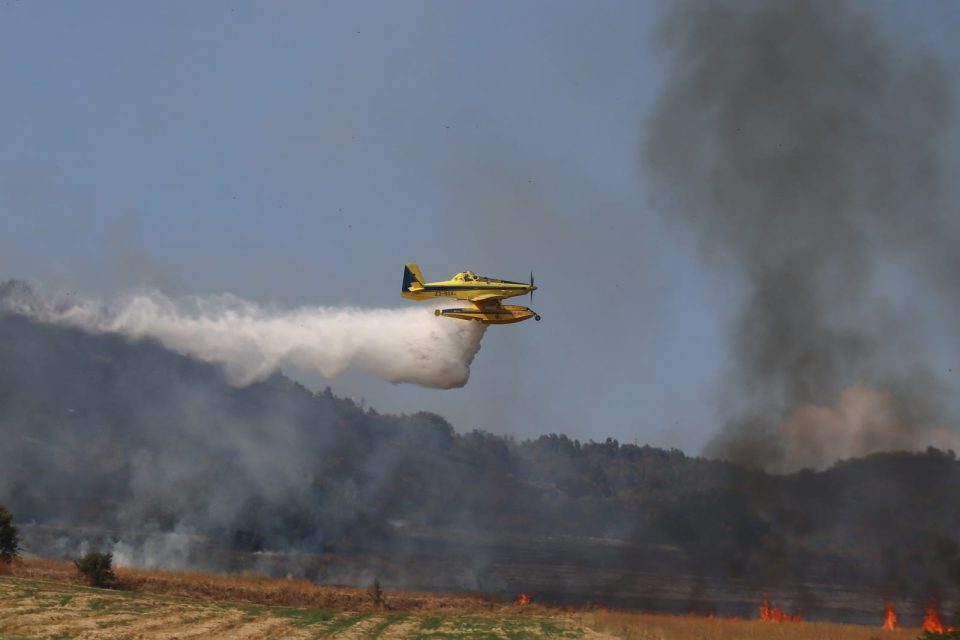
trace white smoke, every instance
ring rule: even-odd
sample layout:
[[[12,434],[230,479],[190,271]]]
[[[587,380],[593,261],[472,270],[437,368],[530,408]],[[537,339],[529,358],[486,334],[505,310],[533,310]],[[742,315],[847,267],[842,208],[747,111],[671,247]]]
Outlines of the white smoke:
[[[173,569],[185,569],[189,568],[187,561],[190,556],[190,551],[196,544],[203,542],[202,538],[178,531],[171,532],[153,532],[140,544],[130,544],[122,540],[115,541],[111,549],[113,556],[114,563],[119,566]]]
[[[899,412],[893,395],[861,384],[856,384],[844,390],[833,406],[804,405],[794,410],[780,426],[786,455],[784,471],[795,471],[803,468],[822,469],[840,460],[885,451],[922,449],[929,446],[960,451],[960,435],[942,426],[910,424]]]
[[[79,300],[60,296],[50,300],[39,299],[32,295],[5,296],[2,307],[47,323],[69,326],[97,333],[118,333],[134,339],[151,338],[180,353],[222,366],[231,383],[242,385],[265,378],[277,369],[286,365],[332,378],[351,368],[362,369],[392,383],[410,383],[441,389],[461,387],[468,381],[471,363],[479,349],[486,325],[434,316],[434,306],[412,306],[400,309],[366,309],[350,307],[304,307],[288,310],[269,308],[228,295],[175,300],[157,292],[133,295],[110,309],[91,300]]]

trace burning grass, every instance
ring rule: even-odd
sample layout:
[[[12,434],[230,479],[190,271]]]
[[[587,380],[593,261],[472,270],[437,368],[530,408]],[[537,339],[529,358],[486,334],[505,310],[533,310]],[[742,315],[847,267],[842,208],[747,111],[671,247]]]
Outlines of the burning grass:
[[[918,634],[917,629],[890,631],[855,625],[815,622],[805,622],[794,624],[758,624],[758,620],[673,616],[597,610],[574,615],[577,623],[594,630],[628,640],[866,640],[915,640]]]
[[[888,603],[885,605],[884,616],[884,622],[882,628],[885,631],[894,631],[899,630],[902,628],[899,622],[899,619],[896,613],[893,603]]]
[[[761,622],[776,623],[799,623],[803,622],[802,612],[798,611],[791,614],[777,607],[771,606],[769,599],[765,594],[759,608],[759,616],[758,620]]]
[[[924,631],[929,635],[946,634],[951,634],[960,633],[960,628],[944,625],[941,619],[938,611],[935,606],[928,605],[924,610],[924,617],[921,628]]]

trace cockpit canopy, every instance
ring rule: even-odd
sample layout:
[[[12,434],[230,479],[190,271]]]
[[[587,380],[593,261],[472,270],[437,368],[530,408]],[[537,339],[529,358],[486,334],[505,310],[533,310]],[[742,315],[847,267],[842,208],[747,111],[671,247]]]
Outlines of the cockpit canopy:
[[[481,280],[482,278],[470,271],[466,271],[458,273],[454,276],[453,280],[457,281],[472,282]]]

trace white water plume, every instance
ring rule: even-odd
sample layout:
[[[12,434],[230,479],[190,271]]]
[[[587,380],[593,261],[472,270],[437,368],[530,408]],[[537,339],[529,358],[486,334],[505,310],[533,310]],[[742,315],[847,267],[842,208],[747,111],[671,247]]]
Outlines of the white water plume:
[[[229,295],[173,299],[159,293],[135,294],[110,309],[90,300],[78,300],[60,296],[50,300],[38,299],[29,288],[21,287],[18,295],[3,295],[0,308],[27,315],[39,321],[80,328],[91,332],[121,334],[134,339],[149,338],[183,354],[221,365],[232,383],[240,385],[263,379],[285,364],[330,378],[352,368],[365,370],[389,382],[414,384],[441,389],[461,387],[468,381],[471,362],[479,349],[485,325],[434,316],[434,306],[416,306],[398,309],[367,309],[352,307],[303,307],[287,310],[266,307]]]

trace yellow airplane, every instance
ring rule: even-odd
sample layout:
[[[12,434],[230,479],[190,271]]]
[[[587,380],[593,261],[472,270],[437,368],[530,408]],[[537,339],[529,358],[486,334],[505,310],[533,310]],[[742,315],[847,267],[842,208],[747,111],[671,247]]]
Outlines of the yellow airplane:
[[[412,263],[405,265],[401,297],[416,300],[422,300],[444,298],[452,298],[472,302],[472,307],[460,308],[436,309],[435,315],[476,321],[486,324],[503,324],[519,322],[533,317],[537,322],[542,318],[528,307],[501,304],[501,300],[529,293],[532,299],[535,287],[532,272],[529,284],[479,276],[469,271],[459,272],[449,280],[430,283],[425,282],[418,265]]]

